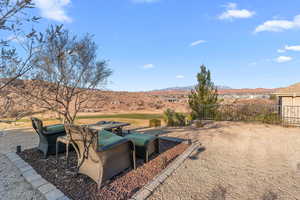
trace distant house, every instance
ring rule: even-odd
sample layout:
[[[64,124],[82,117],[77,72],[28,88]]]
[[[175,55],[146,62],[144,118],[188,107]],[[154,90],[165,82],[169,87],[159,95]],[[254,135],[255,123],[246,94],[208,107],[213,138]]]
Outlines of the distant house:
[[[288,123],[291,124],[299,124],[300,126],[300,83],[298,83],[287,87],[278,89],[275,94],[278,98],[278,103],[280,110],[281,115],[283,120]]]
[[[278,98],[279,105],[284,106],[300,106],[300,83],[296,83],[298,84],[295,84],[285,88],[281,88],[277,90],[275,94]]]

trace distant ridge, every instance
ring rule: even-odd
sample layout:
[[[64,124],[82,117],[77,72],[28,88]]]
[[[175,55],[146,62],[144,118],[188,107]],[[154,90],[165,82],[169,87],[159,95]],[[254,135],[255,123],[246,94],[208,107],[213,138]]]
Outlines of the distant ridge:
[[[152,90],[155,91],[189,91],[193,89],[194,89],[195,86],[184,86],[182,87],[171,87],[162,89]],[[233,89],[233,88],[226,86],[216,86],[218,90],[226,90]]]

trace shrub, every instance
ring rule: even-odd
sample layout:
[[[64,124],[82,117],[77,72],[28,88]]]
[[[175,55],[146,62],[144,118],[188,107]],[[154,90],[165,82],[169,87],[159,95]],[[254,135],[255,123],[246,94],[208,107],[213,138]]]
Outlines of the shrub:
[[[204,125],[201,120],[195,120],[194,123],[197,128],[200,128],[204,126]]]
[[[277,96],[275,94],[271,94],[269,97],[270,100],[276,101],[277,100]]]
[[[175,125],[174,119],[175,111],[171,110],[172,109],[168,109],[164,111],[163,115],[164,121],[165,121],[167,126],[175,126],[174,123]]]
[[[186,117],[186,125],[190,125],[191,124],[193,120],[193,116],[190,114],[189,113]]]
[[[269,114],[265,114],[263,118],[263,123],[272,124],[281,124],[281,121],[280,116],[276,113],[267,113]]]
[[[186,121],[186,116],[184,114],[175,112],[175,111],[171,109],[168,109],[164,111],[163,115],[164,121],[165,121],[167,126],[185,126],[187,124]]]
[[[157,119],[152,119],[150,120],[149,121],[149,127],[160,127],[161,125],[161,120]]]
[[[186,124],[186,116],[185,115],[181,113],[176,113],[175,111],[174,119],[175,117],[174,122],[175,120],[175,125],[178,126],[185,126]]]

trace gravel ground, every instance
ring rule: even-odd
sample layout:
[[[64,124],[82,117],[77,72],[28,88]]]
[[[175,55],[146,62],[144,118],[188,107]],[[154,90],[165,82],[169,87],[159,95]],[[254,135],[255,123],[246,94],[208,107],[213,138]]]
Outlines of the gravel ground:
[[[148,163],[144,163],[143,159],[138,158],[136,161],[137,166],[137,170],[128,169],[113,178],[109,181],[105,182],[100,190],[98,188],[96,182],[84,175],[79,174],[78,176],[75,175],[75,171],[77,162],[77,157],[74,151],[70,152],[70,163],[69,168],[66,169],[66,164],[64,154],[61,155],[59,165],[57,165],[55,156],[49,156],[46,160],[42,158],[42,154],[33,149],[26,150],[18,154],[26,161],[44,178],[54,185],[69,197],[75,200],[83,199],[82,200],[88,199],[99,200],[124,200],[128,199],[137,191],[151,180],[162,170],[189,146],[186,144],[180,144],[164,140],[160,140],[160,149],[161,153],[159,155],[155,154],[150,157],[150,161]]]
[[[181,200],[188,199],[229,200],[234,199],[238,200],[242,199],[249,200],[278,200],[282,199],[287,200],[300,199],[300,128],[287,128],[276,126],[257,124],[241,123],[219,122],[206,125],[204,128],[187,128],[165,129],[165,136],[199,139],[205,148],[198,151],[168,178],[164,184],[157,189],[150,199],[153,200],[160,199]],[[0,199],[25,199],[23,198],[15,198],[30,190],[20,176],[17,183],[12,179],[3,178],[8,176],[12,173],[11,177],[18,177],[18,173],[16,169],[10,170],[10,163],[2,156],[0,156]],[[0,137],[0,153],[15,150],[16,144],[22,144],[23,148],[36,146],[38,139],[34,134],[23,132],[24,136],[20,137],[20,131],[10,131],[10,133]],[[34,194],[33,199],[41,198],[37,194]],[[15,197],[8,196],[15,193]],[[11,186],[16,183],[18,186]]]
[[[173,200],[196,199],[221,200],[234,199],[238,200],[242,199],[249,200],[274,200],[281,199],[285,200],[300,199],[300,128],[287,128],[276,126],[257,124],[220,122],[207,125],[203,128],[197,129],[188,128],[182,129],[169,129],[172,133],[165,134],[169,136],[186,137],[200,140],[206,149],[200,149],[188,160],[161,186],[157,189],[150,199],[152,200],[167,199]]]
[[[31,132],[31,129],[23,129],[21,130],[18,129],[14,130],[6,131],[0,135],[0,199],[3,200],[44,200],[44,199],[39,192],[34,191],[32,187],[27,183],[21,175],[18,169],[14,166],[12,164],[3,154],[8,152],[15,151],[16,147],[14,146],[21,144],[23,148],[30,148],[37,145],[38,139],[36,135]]]

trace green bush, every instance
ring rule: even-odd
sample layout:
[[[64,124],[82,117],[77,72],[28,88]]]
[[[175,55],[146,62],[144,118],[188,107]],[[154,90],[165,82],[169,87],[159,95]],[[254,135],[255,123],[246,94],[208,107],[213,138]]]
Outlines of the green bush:
[[[186,125],[190,125],[192,123],[193,119],[193,118],[192,114],[188,114],[186,117]]]
[[[204,125],[201,120],[195,120],[195,126],[198,128],[200,128],[204,126]]]
[[[187,123],[187,119],[186,115],[182,114],[183,113],[178,113],[171,109],[168,109],[164,111],[163,116],[163,117],[165,121],[167,126],[185,126]]]
[[[281,124],[281,120],[280,116],[276,113],[267,113],[269,114],[265,114],[263,118],[263,123],[272,124]]]
[[[161,120],[157,119],[152,119],[150,120],[149,121],[149,127],[160,127],[161,125]]]
[[[167,126],[175,126],[174,123],[175,125],[174,119],[175,111],[171,110],[172,109],[168,109],[164,111],[163,115],[164,121],[165,121]]]
[[[271,94],[269,97],[270,100],[276,101],[277,100],[277,96],[275,94]]]
[[[186,124],[186,116],[185,115],[181,113],[176,113],[175,111],[174,119],[175,117],[174,122],[175,120],[175,125],[178,126],[185,126]]]

